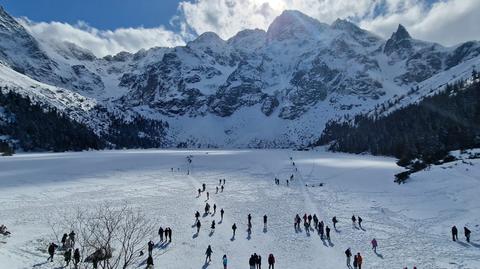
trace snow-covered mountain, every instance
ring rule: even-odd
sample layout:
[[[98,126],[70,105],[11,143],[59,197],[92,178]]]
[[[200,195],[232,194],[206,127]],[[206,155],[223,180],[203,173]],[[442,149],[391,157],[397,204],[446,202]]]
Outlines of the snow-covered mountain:
[[[55,86],[92,100],[113,113],[126,118],[136,115],[168,122],[167,145],[174,146],[180,144],[192,146],[247,147],[285,147],[307,145],[318,138],[328,120],[371,110],[377,105],[410,93],[412,88],[432,88],[470,73],[480,62],[480,42],[473,41],[447,48],[437,44],[413,39],[401,24],[388,40],[362,29],[350,22],[339,19],[330,25],[320,22],[297,11],[286,11],[274,20],[266,32],[262,30],[244,30],[228,40],[223,40],[214,33],[205,33],[184,46],[169,48],[154,48],[133,54],[125,52],[101,58],[72,43],[54,44],[33,38],[24,27],[0,8],[0,60],[5,67],[39,82]],[[50,104],[55,107],[62,96],[52,94]],[[25,86],[24,94],[34,94],[35,88]],[[1,72],[0,81],[8,79]],[[75,99],[69,101],[76,107]]]

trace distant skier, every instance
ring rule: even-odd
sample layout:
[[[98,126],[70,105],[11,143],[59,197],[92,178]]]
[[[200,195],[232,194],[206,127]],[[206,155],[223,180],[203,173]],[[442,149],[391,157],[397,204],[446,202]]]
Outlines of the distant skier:
[[[76,248],[74,252],[73,258],[74,262],[74,267],[77,268],[78,268],[78,265],[80,261],[80,253],[78,248]]]
[[[266,230],[267,226],[267,215],[264,215],[263,218],[264,227]]]
[[[58,244],[57,246],[56,244],[52,242],[49,246],[48,248],[49,258],[48,257],[47,261],[51,260],[49,261],[53,262],[53,258],[55,253],[56,248],[58,248]]]
[[[374,237],[373,240],[371,242],[373,251],[376,253],[378,244],[376,239]]]
[[[232,225],[233,237],[235,237],[237,227],[235,223]]]
[[[451,229],[452,236],[452,240],[454,241],[458,240],[458,230],[456,226],[453,226]]]
[[[352,217],[352,219],[351,217],[353,227],[356,227],[356,218],[353,214]]]
[[[160,227],[158,231],[158,234],[160,238],[160,242],[163,242],[163,239],[164,231],[162,227]]]
[[[325,229],[327,240],[331,241],[330,240],[330,229],[327,225]]]
[[[337,218],[336,217],[335,215],[332,219],[332,221],[334,229],[336,229],[336,225],[338,222]]]
[[[68,267],[70,263],[72,256],[72,251],[73,250],[69,249],[65,251],[64,254],[64,260],[66,264],[66,266],[64,267]]]
[[[359,215],[358,218],[358,224],[361,229],[362,229],[362,225],[361,225],[363,220],[362,219]]]
[[[201,227],[201,223],[199,219],[196,223],[197,233],[198,235]]]
[[[210,245],[209,244],[205,253],[206,255],[205,263],[207,263],[207,259],[209,264],[211,261],[211,254],[213,253],[212,249]]]
[[[220,211],[221,217],[221,221],[223,221],[224,211],[223,207]]]
[[[464,227],[464,232],[466,239],[467,242],[470,242],[470,238],[471,232],[467,227]]]
[[[224,254],[222,260],[223,266],[224,267],[222,268],[227,269],[227,264],[228,262],[226,254],[225,256]]]
[[[150,240],[147,244],[148,248],[148,252],[151,257],[152,254],[154,245],[155,245],[153,241]]]
[[[350,263],[352,254],[350,248],[348,248],[345,252],[346,257],[346,261],[347,267],[351,268],[349,267],[351,267]]]
[[[269,254],[268,260],[269,268],[270,269],[274,269],[275,259],[274,255],[273,254]]]

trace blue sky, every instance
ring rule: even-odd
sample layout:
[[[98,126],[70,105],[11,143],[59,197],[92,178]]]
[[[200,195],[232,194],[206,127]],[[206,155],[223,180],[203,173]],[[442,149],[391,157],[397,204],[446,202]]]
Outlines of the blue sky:
[[[228,39],[241,30],[257,28],[267,30],[271,22],[286,9],[298,10],[322,22],[330,23],[339,18],[351,20],[363,28],[385,38],[389,37],[399,24],[403,24],[414,38],[431,41],[450,46],[469,40],[480,40],[480,0],[300,0],[0,0],[6,11],[18,19],[37,39],[50,42],[71,42],[88,49],[99,56],[126,51],[132,52],[157,46],[172,46],[181,45],[208,31],[216,32],[222,39]]]
[[[143,26],[148,28],[155,27],[162,25],[168,26],[171,18],[175,15],[179,1],[177,0],[0,0],[1,5],[5,7],[10,14],[16,17],[24,16],[34,21],[56,21],[74,24],[78,21],[84,21],[96,28],[103,30],[130,27],[136,27]]]

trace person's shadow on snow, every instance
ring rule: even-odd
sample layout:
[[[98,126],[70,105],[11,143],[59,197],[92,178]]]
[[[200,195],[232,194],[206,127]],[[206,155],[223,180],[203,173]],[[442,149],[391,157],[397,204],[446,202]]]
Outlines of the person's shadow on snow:
[[[334,247],[334,245],[329,238],[328,241],[330,247]]]
[[[208,262],[206,260],[202,267],[202,269],[205,269],[211,264]]]
[[[375,252],[373,252],[377,255],[376,256],[382,259],[384,259],[383,255],[379,253]]]
[[[327,247],[329,246],[326,244],[326,240],[325,239],[321,239],[321,241],[322,241],[324,246]]]
[[[206,212],[201,216],[204,218],[209,215],[208,214],[207,212]]]
[[[213,229],[209,234],[209,237],[212,237],[214,233]]]
[[[194,239],[198,237],[198,235],[200,234],[196,233],[194,234],[193,234],[192,238]]]
[[[363,231],[365,231],[367,230],[362,227],[359,228]]]
[[[265,227],[264,226],[263,233],[267,233],[267,228]]]
[[[234,242],[232,241],[235,241],[235,236],[232,236],[230,240],[230,241]]]
[[[171,242],[168,242],[164,241],[163,243],[158,245],[157,248],[160,249],[164,249],[168,247],[170,243]]]
[[[247,240],[251,240],[251,234],[248,234],[246,238]]]
[[[48,263],[49,262],[41,262],[43,263],[38,263],[33,265],[32,267],[40,267]]]
[[[462,246],[465,247],[469,247],[469,244],[462,242],[457,240],[456,242]]]
[[[473,247],[480,248],[480,245],[475,243],[470,242],[470,243]]]
[[[223,222],[223,220],[221,220],[217,223],[220,224],[224,223]]]

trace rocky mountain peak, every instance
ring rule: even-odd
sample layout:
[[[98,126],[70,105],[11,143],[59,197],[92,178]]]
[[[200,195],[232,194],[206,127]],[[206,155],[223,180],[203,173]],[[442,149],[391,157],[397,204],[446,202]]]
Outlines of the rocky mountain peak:
[[[390,56],[392,53],[397,52],[401,58],[405,58],[403,57],[409,53],[407,52],[412,50],[412,39],[406,28],[402,25],[400,23],[397,29],[387,41],[384,48],[384,53]]]
[[[304,38],[307,36],[316,36],[322,29],[330,27],[298,11],[292,10],[286,10],[272,22],[267,31],[267,40],[272,41],[276,40],[281,41],[288,39],[293,39]]]

